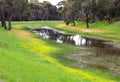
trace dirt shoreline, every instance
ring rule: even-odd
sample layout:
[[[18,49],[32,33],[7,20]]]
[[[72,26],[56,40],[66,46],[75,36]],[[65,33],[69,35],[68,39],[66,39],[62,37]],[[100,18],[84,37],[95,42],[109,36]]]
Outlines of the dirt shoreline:
[[[100,53],[99,54],[95,48],[92,48],[94,49],[83,47],[85,48],[81,47],[83,48],[80,47],[77,47],[74,54],[71,54],[66,57],[69,59],[71,59],[76,61],[76,64],[71,66],[71,67],[84,68],[95,68],[108,71],[114,73],[118,75],[120,75],[120,59],[119,61],[120,57],[120,56],[116,55],[102,54],[102,52]]]

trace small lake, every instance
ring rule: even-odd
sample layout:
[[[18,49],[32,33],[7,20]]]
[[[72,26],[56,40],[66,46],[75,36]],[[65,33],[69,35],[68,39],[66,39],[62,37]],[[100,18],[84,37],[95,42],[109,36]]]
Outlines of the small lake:
[[[44,39],[50,39],[54,40],[58,43],[59,43],[63,44],[61,43],[69,44],[77,46],[81,46],[92,47],[98,48],[101,52],[109,54],[120,55],[120,48],[119,46],[115,46],[112,41],[100,39],[98,38],[89,37],[80,35],[78,34],[74,35],[66,33],[67,32],[57,30],[49,27],[47,26],[45,26],[41,28],[34,28],[36,29],[31,28],[32,32],[33,32],[38,35],[42,36]]]

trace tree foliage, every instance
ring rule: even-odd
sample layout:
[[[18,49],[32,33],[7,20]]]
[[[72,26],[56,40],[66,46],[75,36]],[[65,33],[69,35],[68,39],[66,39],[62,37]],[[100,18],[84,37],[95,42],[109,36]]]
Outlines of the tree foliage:
[[[89,28],[89,22],[99,22],[97,21],[107,20],[109,24],[110,23],[111,24],[113,19],[119,19],[120,15],[120,1],[118,0],[66,0],[66,2],[62,5],[64,5],[63,8],[63,19],[68,26],[68,23],[72,23],[71,18],[72,16],[74,22],[75,21],[85,21],[88,28]]]
[[[52,5],[50,2],[46,1],[45,1],[42,3],[38,2],[38,0],[0,0],[0,18],[2,27],[3,27],[7,30],[11,30],[12,28],[11,21],[33,21],[48,20],[60,20],[61,18],[61,16],[56,6]],[[6,21],[8,21],[8,25],[6,25]]]
[[[12,28],[11,22],[13,18],[13,17],[18,16],[21,12],[24,13],[26,7],[23,7],[27,5],[28,1],[26,0],[0,0],[0,9],[1,15],[0,13],[1,25],[7,30],[11,30]],[[7,29],[6,21],[8,21],[8,27]]]
[[[119,20],[120,16],[120,0],[64,0],[59,2],[57,7],[51,4],[50,2],[46,1],[45,1],[41,3],[37,0],[0,0],[0,18],[2,27],[3,27],[7,30],[11,30],[12,27],[11,22],[12,21],[33,21],[50,20],[59,20],[63,19],[66,24],[67,25],[71,24],[75,26],[76,25],[75,22],[78,21],[85,21],[86,23],[86,27],[89,28],[89,23],[92,22],[96,22],[100,21],[107,20],[109,24],[111,24],[113,19]],[[8,21],[8,25],[6,25],[6,21]]]

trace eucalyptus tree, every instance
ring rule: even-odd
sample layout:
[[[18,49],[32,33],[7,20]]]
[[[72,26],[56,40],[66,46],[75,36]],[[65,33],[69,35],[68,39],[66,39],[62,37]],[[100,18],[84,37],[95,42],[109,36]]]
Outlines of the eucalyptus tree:
[[[1,12],[1,22],[3,27],[7,30],[11,30],[11,23],[12,15],[12,11],[14,0],[0,0],[1,6],[0,4],[1,10],[0,8]],[[8,20],[8,29],[6,26],[6,20]]]
[[[28,0],[0,0],[0,5],[1,3],[0,7],[1,15],[1,22],[3,27],[7,30],[11,30],[12,28],[11,22],[13,17],[14,16],[16,16],[14,15],[18,13],[15,13],[19,11],[18,10],[24,9],[23,8],[23,6],[27,5],[23,3],[28,3]],[[6,27],[7,25],[6,26],[6,21],[8,21],[8,28]],[[18,12],[20,13],[22,11]],[[24,11],[25,10],[23,10],[23,11]]]
[[[89,24],[90,16],[90,7],[92,3],[92,0],[84,0],[81,5],[82,8],[85,14],[85,19],[87,28],[89,28]]]
[[[97,11],[99,11],[99,15],[98,18],[100,15],[103,20],[105,19],[108,20],[108,23],[112,23],[112,20],[114,12],[114,8],[115,8],[114,4],[114,0],[97,0],[96,5],[97,3],[98,9]]]
[[[112,19],[116,17],[117,18],[119,18],[120,16],[120,0],[66,0],[66,2],[64,4],[62,10],[63,8],[63,13],[62,11],[63,17],[63,19],[67,25],[68,24],[71,22],[71,19],[75,21],[81,20],[83,21],[84,19],[86,23],[86,27],[89,28],[89,22],[94,22],[99,21],[106,20],[109,22],[107,23],[112,23]],[[62,4],[60,3],[59,3],[60,5]]]
[[[113,0],[114,4],[114,17],[118,19],[120,19],[120,0]]]
[[[14,4],[14,0],[6,0],[6,6],[7,4],[6,8],[7,14],[8,18],[7,16],[8,20],[8,29],[6,30],[11,30],[12,28],[11,23],[13,10],[13,7],[15,3]]]
[[[30,11],[28,1],[26,0],[14,0],[14,5],[13,3],[14,7],[13,5],[13,11],[12,9],[13,13],[12,20],[17,21],[25,21],[29,20],[30,15]]]
[[[6,28],[7,30],[6,25],[5,12],[5,7],[6,5],[5,0],[0,0],[0,14],[1,26],[5,28],[5,30]]]
[[[71,24],[75,26],[76,14],[75,2],[71,0],[66,1],[68,2],[64,2],[63,6],[64,5],[62,12],[62,15],[63,19],[67,26],[68,25],[71,23],[73,23]]]
[[[61,18],[56,6],[52,5],[50,2],[46,1],[45,1],[41,3],[40,2],[36,2],[32,3],[34,2],[30,3],[29,4],[30,11],[31,17],[30,15],[31,18],[30,19],[35,21],[42,20],[57,20],[61,19]]]

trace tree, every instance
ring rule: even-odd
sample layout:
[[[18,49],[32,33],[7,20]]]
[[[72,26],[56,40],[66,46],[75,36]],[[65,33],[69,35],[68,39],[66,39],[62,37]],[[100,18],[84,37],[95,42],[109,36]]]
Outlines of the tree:
[[[52,5],[50,2],[46,1],[45,1],[42,3],[39,2],[29,3],[30,12],[31,16],[30,15],[31,18],[30,19],[35,21],[38,20],[36,21],[41,20],[60,20],[61,19],[60,14],[56,6]]]
[[[99,16],[101,14],[102,15],[103,12],[104,14],[103,15],[104,19],[107,19],[108,21],[108,23],[112,23],[112,19],[114,12],[114,2],[113,1],[115,0],[99,0],[95,3],[99,6],[98,9],[99,10],[100,10],[99,14],[100,12]],[[102,9],[99,8],[102,7]],[[102,13],[100,13],[101,11]]]
[[[114,17],[118,19],[120,18],[120,0],[113,0],[114,6]]]
[[[5,28],[6,30],[7,28],[6,27],[5,14],[5,10],[4,12],[5,8],[5,1],[4,0],[0,0],[0,10],[1,14],[0,12],[1,17],[0,15],[1,22],[1,26]]]
[[[119,18],[120,16],[120,1],[118,0],[66,0],[66,1],[65,3],[64,1],[64,5],[62,9],[63,9],[62,15],[63,13],[63,19],[67,25],[68,24],[71,22],[71,19],[75,21],[81,21],[85,20],[86,24],[86,27],[89,28],[89,22],[96,22],[100,21],[107,20],[110,25],[112,23],[112,19],[115,18]],[[63,4],[61,1],[59,4],[60,5],[62,5]]]
[[[66,24],[67,25],[71,24],[70,23],[74,24],[72,25],[75,26],[75,15],[76,11],[75,13],[76,10],[74,6],[74,2],[70,1],[69,1],[65,3],[64,1],[64,7],[62,12],[62,16],[64,21]]]
[[[1,12],[1,20],[2,26],[7,30],[12,30],[11,29],[11,24],[12,14],[12,10],[13,0],[2,0],[0,1],[1,5],[1,10],[0,8]],[[7,29],[6,24],[6,19],[8,18],[8,29]],[[7,18],[6,17],[7,15]]]
[[[90,8],[89,7],[91,3],[91,0],[84,0],[82,4],[82,7],[85,14],[85,19],[87,28],[89,28],[89,12]]]
[[[26,5],[22,3],[28,3],[28,0],[0,0],[0,5],[1,3],[0,7],[1,15],[1,22],[3,27],[7,30],[11,30],[12,28],[11,22],[13,17],[13,13],[19,12],[16,10],[21,10],[22,7],[23,6]],[[6,26],[6,20],[8,20],[8,29]],[[17,7],[20,5],[22,5],[21,7]],[[14,15],[15,15],[15,14],[14,13]]]
[[[13,8],[14,0],[6,0],[6,3],[7,7],[6,5],[7,11],[8,15],[7,13],[8,19],[8,30],[11,30],[12,28],[11,24],[12,16],[12,12]]]

